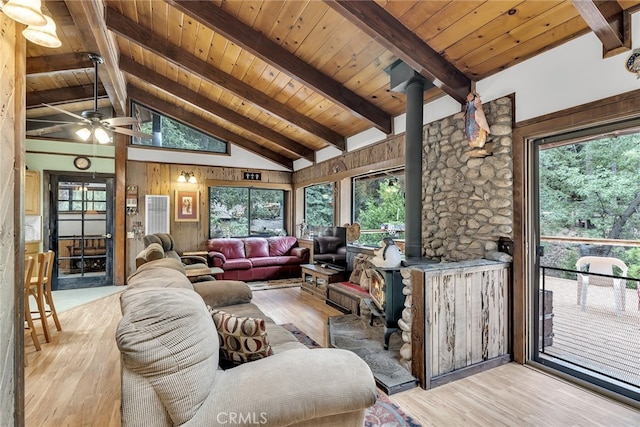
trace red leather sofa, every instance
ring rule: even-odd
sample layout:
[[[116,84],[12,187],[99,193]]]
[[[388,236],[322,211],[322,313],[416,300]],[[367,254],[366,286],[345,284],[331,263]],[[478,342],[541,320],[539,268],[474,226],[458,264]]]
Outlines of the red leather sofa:
[[[301,264],[309,264],[309,250],[298,246],[297,238],[292,236],[277,237],[217,238],[207,240],[207,248],[210,265],[224,270],[223,274],[216,275],[217,279],[250,281],[289,278],[301,276]]]

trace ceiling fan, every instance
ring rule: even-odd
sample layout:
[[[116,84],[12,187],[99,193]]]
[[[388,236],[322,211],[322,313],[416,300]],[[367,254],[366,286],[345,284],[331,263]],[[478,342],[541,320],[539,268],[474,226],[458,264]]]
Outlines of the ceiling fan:
[[[53,109],[59,112],[72,117],[78,120],[77,122],[67,122],[44,120],[30,119],[33,121],[48,122],[50,123],[54,122],[64,125],[81,125],[74,133],[85,142],[92,136],[101,144],[112,142],[108,132],[109,131],[145,139],[152,139],[151,135],[121,126],[130,126],[135,124],[139,124],[139,120],[131,117],[124,117],[104,118],[104,114],[98,110],[98,65],[104,63],[103,57],[89,52],[88,56],[94,66],[94,92],[93,97],[94,105],[94,109],[82,111],[80,115],[65,110],[56,106],[43,103],[42,105]]]

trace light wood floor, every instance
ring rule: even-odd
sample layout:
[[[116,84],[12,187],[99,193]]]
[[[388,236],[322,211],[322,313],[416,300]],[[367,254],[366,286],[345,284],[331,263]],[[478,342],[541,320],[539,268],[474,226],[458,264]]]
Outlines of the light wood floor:
[[[43,344],[42,351],[36,352],[30,339],[26,336],[26,349],[29,365],[25,368],[26,384],[26,426],[120,426],[119,408],[120,402],[119,356],[114,340],[115,329],[120,317],[118,295],[113,295],[60,314],[63,332],[53,332],[53,343]],[[451,426],[470,425],[487,426],[595,426],[640,426],[640,412],[528,368],[513,363],[427,391],[416,388],[390,397],[417,421],[424,425]],[[254,302],[278,323],[293,323],[319,343],[326,344],[326,318],[341,313],[296,288],[254,292]]]

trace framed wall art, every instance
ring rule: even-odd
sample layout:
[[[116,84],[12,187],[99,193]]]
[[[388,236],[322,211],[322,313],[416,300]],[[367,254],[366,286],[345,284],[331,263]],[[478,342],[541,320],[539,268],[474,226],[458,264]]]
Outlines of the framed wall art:
[[[199,222],[199,191],[188,191],[176,190],[175,203],[175,222]]]

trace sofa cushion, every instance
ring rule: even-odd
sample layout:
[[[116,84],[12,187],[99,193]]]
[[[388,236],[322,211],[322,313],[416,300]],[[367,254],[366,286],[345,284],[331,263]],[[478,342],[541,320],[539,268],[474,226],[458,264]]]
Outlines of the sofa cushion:
[[[265,238],[244,238],[245,250],[245,256],[248,258],[265,257],[269,257],[269,244]]]
[[[193,289],[192,284],[186,276],[185,271],[181,263],[171,258],[163,258],[158,260],[150,261],[144,264],[128,277],[127,282],[128,288],[137,288],[146,287],[165,288],[169,287]]]
[[[208,242],[208,250],[222,253],[227,259],[232,259],[245,258],[245,248],[243,240],[235,238],[217,238],[215,239],[210,239]]]
[[[116,332],[116,341],[122,356],[123,370],[145,379],[145,388],[159,398],[173,425],[182,425],[192,419],[214,387],[215,376],[218,371],[219,344],[214,323],[201,297],[190,289],[171,289],[146,288],[142,289],[128,289],[120,295],[123,315]],[[141,407],[140,398],[145,393],[138,389],[139,394],[134,396],[130,393],[124,395],[129,397],[129,401],[123,401],[123,405],[142,411],[149,411],[148,407]],[[177,388],[189,391],[184,393],[175,392]],[[123,387],[132,385],[123,382]]]
[[[164,258],[164,251],[160,243],[151,243],[143,250],[136,256],[136,268],[140,267],[147,262]]]
[[[261,359],[269,356],[273,354],[266,331],[265,320],[260,318],[242,317],[209,307],[209,311],[213,319],[217,329],[220,342],[220,357],[234,364],[239,364]]]
[[[296,246],[297,242],[297,238],[293,236],[284,236],[280,237],[272,237],[267,239],[269,247],[269,256],[277,256],[288,255],[291,249]]]
[[[252,264],[249,259],[241,258],[236,259],[229,259],[225,262],[223,267],[225,271],[236,270],[247,270],[252,268]]]
[[[254,268],[259,267],[281,265],[282,263],[280,262],[282,257],[275,257],[265,256],[267,257],[250,258],[251,263]]]
[[[340,237],[330,236],[322,236],[315,238],[318,244],[318,253],[322,254],[331,253],[336,253],[339,247],[343,245],[343,241]]]

